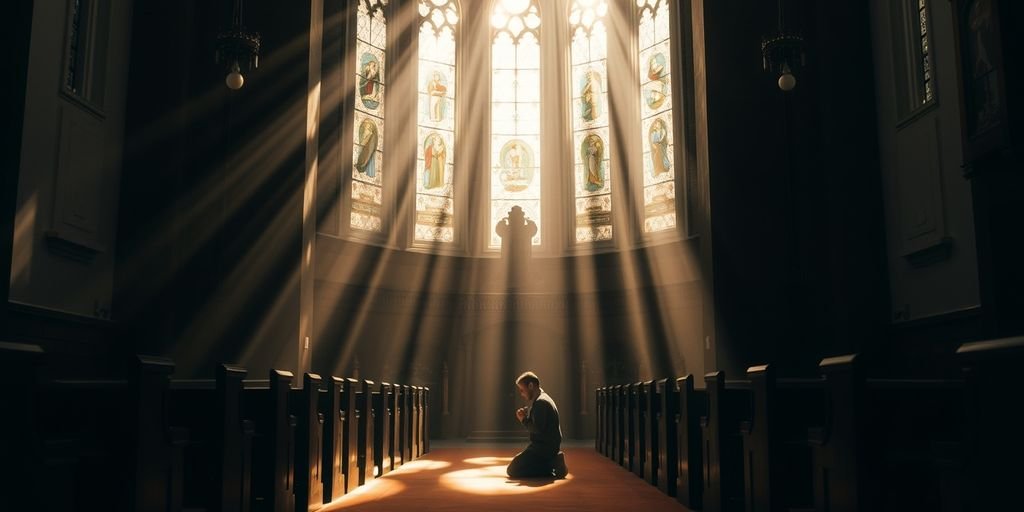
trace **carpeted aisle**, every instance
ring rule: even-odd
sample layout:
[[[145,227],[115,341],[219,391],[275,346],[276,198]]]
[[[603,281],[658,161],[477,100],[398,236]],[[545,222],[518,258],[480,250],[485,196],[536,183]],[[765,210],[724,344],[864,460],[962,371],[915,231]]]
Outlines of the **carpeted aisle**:
[[[665,511],[686,512],[685,507],[590,448],[580,447],[564,447],[570,475],[564,480],[549,479],[513,481],[506,476],[505,467],[521,446],[503,445],[482,447],[469,444],[457,444],[433,449],[431,453],[362,487],[325,507],[323,512],[344,511],[417,512],[456,511],[518,512],[569,511]]]

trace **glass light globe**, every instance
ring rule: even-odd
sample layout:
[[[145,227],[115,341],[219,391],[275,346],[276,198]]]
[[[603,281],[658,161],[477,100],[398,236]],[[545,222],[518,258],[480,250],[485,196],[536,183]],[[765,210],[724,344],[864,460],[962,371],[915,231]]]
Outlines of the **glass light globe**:
[[[232,63],[231,70],[225,79],[225,83],[230,90],[239,90],[244,84],[244,78],[240,71],[240,67],[237,61]]]
[[[786,72],[779,77],[778,82],[778,87],[783,91],[787,92],[793,90],[797,83],[797,79],[792,73]]]
[[[233,90],[237,90],[241,88],[244,84],[244,78],[239,71],[233,71],[227,75],[225,81],[227,87]]]

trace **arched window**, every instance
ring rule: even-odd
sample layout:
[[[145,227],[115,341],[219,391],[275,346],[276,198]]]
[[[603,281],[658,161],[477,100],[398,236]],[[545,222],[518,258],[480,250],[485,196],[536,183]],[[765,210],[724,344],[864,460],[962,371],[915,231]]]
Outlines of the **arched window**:
[[[673,229],[676,225],[674,145],[672,87],[671,23],[670,2],[666,0],[636,0],[638,25],[638,63],[640,67],[640,103],[643,155],[644,233],[651,233]]]
[[[532,242],[536,245],[540,244],[543,228],[541,221],[540,130],[540,30],[541,20],[537,0],[496,0],[491,11],[492,38],[491,57],[491,145],[490,226],[492,227],[505,217],[512,206],[519,205],[539,229]],[[501,240],[491,228],[489,243],[490,248],[500,247]]]
[[[358,0],[355,54],[355,74],[353,141],[352,200],[350,222],[353,229],[371,232],[381,232],[383,228],[382,207],[382,179],[385,171],[384,158],[384,107],[386,64],[386,23],[385,16],[386,0]]]
[[[577,243],[612,239],[609,122],[607,88],[607,28],[604,20],[608,9],[606,0],[573,0],[569,17],[571,44],[571,90],[573,145],[575,168],[574,178],[575,238]]]
[[[452,242],[454,238],[453,216],[454,212],[453,184],[454,174],[456,90],[456,32],[459,20],[458,8],[454,0],[419,0],[418,93],[417,170],[415,240],[423,242]]]
[[[675,0],[630,0],[621,4],[605,0],[491,0],[487,9],[461,11],[460,0],[419,0],[395,3],[390,0],[353,0],[344,29],[349,42],[336,52],[345,52],[343,77],[333,76],[349,90],[331,123],[339,123],[344,142],[333,152],[352,163],[351,176],[330,174],[329,182],[342,191],[344,210],[336,233],[367,242],[408,244],[409,248],[492,256],[502,241],[493,228],[517,204],[539,228],[531,243],[550,255],[567,248],[573,253],[628,248],[632,243],[669,241],[684,222],[681,200],[686,195],[683,110],[686,96],[685,40],[676,41],[680,23]],[[609,86],[620,89],[627,101],[612,103]],[[478,85],[490,88],[490,96],[473,94]],[[385,91],[408,92],[390,97],[385,109]]]

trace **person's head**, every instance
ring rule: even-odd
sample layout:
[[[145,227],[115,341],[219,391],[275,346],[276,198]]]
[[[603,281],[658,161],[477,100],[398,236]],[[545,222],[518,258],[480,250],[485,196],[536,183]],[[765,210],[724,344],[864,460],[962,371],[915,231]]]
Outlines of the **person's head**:
[[[540,393],[540,381],[536,374],[530,371],[527,371],[520,375],[516,380],[516,384],[520,395],[526,400],[534,400]]]

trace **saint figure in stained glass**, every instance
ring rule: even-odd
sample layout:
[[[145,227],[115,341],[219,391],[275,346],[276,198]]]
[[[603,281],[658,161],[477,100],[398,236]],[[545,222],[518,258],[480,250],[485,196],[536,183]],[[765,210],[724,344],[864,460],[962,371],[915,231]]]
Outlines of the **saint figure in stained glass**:
[[[374,177],[376,174],[375,162],[379,136],[377,127],[375,123],[368,119],[364,119],[360,125],[359,132],[359,140],[360,146],[355,165],[358,171],[369,177]]]
[[[585,189],[591,192],[594,192],[601,189],[604,185],[603,159],[604,149],[604,143],[598,135],[594,134],[589,134],[583,141],[580,148],[581,154],[581,160],[584,166]]]
[[[506,143],[500,152],[502,165],[502,170],[500,178],[505,190],[511,192],[519,192],[527,189],[532,181],[534,173],[533,164],[533,158],[529,146],[521,140],[515,139]]]
[[[432,133],[426,139],[424,143],[424,188],[429,189],[440,188],[444,186],[445,177],[444,177],[446,161],[446,146],[441,136],[436,133]]]
[[[664,104],[668,94],[668,88],[666,82],[666,60],[663,53],[655,53],[650,58],[648,62],[648,77],[651,81],[645,89],[644,93],[647,104],[650,109],[655,110],[659,108]]]
[[[671,168],[668,152],[668,131],[665,122],[661,119],[656,119],[652,124],[649,131],[650,152],[652,163],[652,173],[655,177],[668,172]]]
[[[600,76],[596,71],[588,70],[583,75],[580,85],[581,107],[581,117],[586,122],[592,122],[600,116]]]
[[[369,109],[376,109],[380,106],[381,95],[379,63],[376,57],[372,54],[367,52],[363,54],[360,60],[360,68],[359,89],[361,100],[364,106]]]
[[[431,121],[438,123],[444,119],[447,107],[447,84],[445,79],[440,71],[435,70],[427,84],[426,88],[429,98],[429,116]]]

